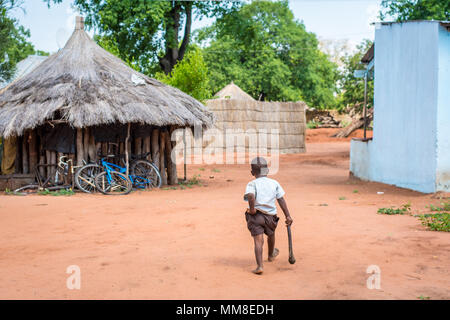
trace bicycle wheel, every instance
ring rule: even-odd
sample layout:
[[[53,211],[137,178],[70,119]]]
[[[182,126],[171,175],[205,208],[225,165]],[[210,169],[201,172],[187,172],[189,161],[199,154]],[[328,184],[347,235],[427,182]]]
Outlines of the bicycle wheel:
[[[13,194],[16,195],[25,195],[30,194],[37,193],[39,189],[39,185],[35,184],[31,185],[27,185],[17,189],[13,191]]]
[[[146,185],[147,188],[160,188],[162,183],[161,175],[158,169],[155,165],[148,161],[144,160],[136,160],[138,161],[133,161],[130,170],[131,174],[135,177],[134,181],[135,180],[139,182],[139,186]]]
[[[116,171],[103,171],[95,177],[94,181],[97,189],[104,194],[109,195],[125,195],[131,192],[132,188],[132,184],[129,178],[123,174]]]
[[[96,164],[89,164],[82,167],[77,170],[74,177],[77,188],[86,193],[93,193],[96,189],[94,180],[97,175],[103,171],[103,167]]]

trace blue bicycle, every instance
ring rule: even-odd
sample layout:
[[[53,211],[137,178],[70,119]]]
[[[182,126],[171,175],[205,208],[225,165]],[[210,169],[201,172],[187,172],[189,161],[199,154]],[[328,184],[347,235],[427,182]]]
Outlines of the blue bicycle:
[[[145,160],[140,160],[132,161],[129,172],[131,173],[126,177],[126,168],[110,162],[106,161],[107,157],[101,159],[100,164],[103,170],[94,177],[95,188],[104,194],[111,195],[124,195],[130,193],[133,187],[137,189],[158,188],[161,186],[161,177],[158,168],[150,162]]]

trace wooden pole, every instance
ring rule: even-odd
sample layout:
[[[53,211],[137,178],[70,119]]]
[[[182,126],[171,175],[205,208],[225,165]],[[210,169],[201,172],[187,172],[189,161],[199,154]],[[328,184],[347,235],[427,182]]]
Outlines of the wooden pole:
[[[151,152],[151,135],[147,136],[143,139],[143,153],[146,153],[144,154]],[[151,162],[151,155],[148,155],[146,159]]]
[[[101,145],[103,145],[99,142],[98,141],[95,145],[96,158],[101,155]]]
[[[152,132],[151,140],[151,144],[152,158],[154,164],[159,168],[160,168],[160,160],[159,141],[159,129],[154,129]]]
[[[22,168],[23,174],[28,174],[29,172],[29,156],[28,147],[29,133],[30,132],[26,131],[23,136],[22,143]]]
[[[30,173],[34,173],[34,169],[35,170],[39,160],[37,159],[39,158],[37,144],[37,137],[36,132],[35,130],[31,130],[30,134],[29,147],[29,152],[30,160],[29,158],[30,168]]]
[[[143,139],[141,138],[135,138],[134,143],[134,150],[136,151],[134,151],[136,155],[141,155],[143,153],[142,150],[142,145]]]
[[[168,181],[169,185],[174,185],[178,184],[178,181],[177,172],[175,159],[172,159],[172,153],[173,147],[171,139],[172,131],[173,133],[173,129],[172,127],[168,134],[166,134],[166,151],[167,167]]]
[[[82,166],[83,164],[84,155],[83,138],[83,134],[82,129],[78,128],[77,129],[76,143],[77,161],[77,166]]]
[[[51,151],[47,150],[45,151],[46,155],[46,159],[45,163],[47,164],[51,164]],[[51,175],[51,170],[50,166],[47,166],[46,169],[46,177],[52,176]]]
[[[129,152],[128,147],[125,150],[125,157],[126,173],[127,178],[129,175]],[[128,146],[129,139],[130,139],[131,125],[132,124],[128,123],[127,134],[125,141],[125,145]]]
[[[84,155],[83,159],[86,161],[87,164],[89,161],[89,141],[90,135],[89,128],[85,128],[84,131],[84,136],[83,143],[84,151],[83,149]]]
[[[167,184],[167,176],[165,168],[165,147],[166,143],[165,143],[167,132],[163,130],[161,130],[160,137],[160,171],[162,184],[165,185]]]
[[[44,164],[46,163],[46,159],[45,152],[43,149],[43,145],[41,140],[40,138],[39,145],[39,156],[40,154],[39,160],[39,164]],[[46,174],[46,170],[45,167],[41,166],[39,168],[39,173],[42,178],[44,178]]]
[[[89,137],[88,147],[89,161],[91,162],[95,162],[97,159],[96,147],[95,142],[94,136],[90,134]]]
[[[15,173],[23,173],[22,166],[22,155],[23,149],[22,151],[23,146],[22,139],[23,141],[23,136],[19,136],[16,140],[16,148],[15,167]]]

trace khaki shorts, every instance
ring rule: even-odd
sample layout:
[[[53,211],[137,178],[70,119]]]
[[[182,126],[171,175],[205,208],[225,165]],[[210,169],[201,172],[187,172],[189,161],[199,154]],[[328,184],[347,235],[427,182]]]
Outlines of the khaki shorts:
[[[246,212],[245,214],[248,228],[252,236],[256,236],[264,233],[269,236],[273,235],[277,226],[279,218],[275,215],[270,215],[264,214],[257,210],[257,212],[254,216]]]

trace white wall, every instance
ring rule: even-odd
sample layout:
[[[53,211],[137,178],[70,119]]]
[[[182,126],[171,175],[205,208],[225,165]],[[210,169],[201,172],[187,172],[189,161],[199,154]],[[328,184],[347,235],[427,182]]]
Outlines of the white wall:
[[[435,192],[436,154],[436,127],[438,88],[438,23],[422,22],[384,25],[376,31],[375,42],[375,96],[374,137],[370,155],[371,161],[370,176],[372,180],[425,192]]]
[[[450,191],[450,32],[443,27],[439,26],[439,75],[438,98],[437,123],[437,160],[436,183],[436,187],[437,191]]]

